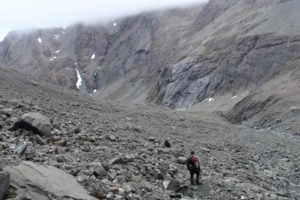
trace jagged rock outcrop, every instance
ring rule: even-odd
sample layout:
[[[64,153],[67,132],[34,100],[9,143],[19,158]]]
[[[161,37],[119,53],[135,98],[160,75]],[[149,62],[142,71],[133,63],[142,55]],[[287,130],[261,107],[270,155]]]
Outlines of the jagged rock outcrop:
[[[191,58],[187,58],[168,69],[164,74],[164,79],[161,79],[165,82],[160,82],[161,85],[167,84],[163,97],[162,104],[172,108],[186,108],[197,103],[202,100],[203,100],[206,95],[207,90],[209,83],[209,77],[204,73],[199,71],[203,70],[201,63],[199,63],[197,59]]]
[[[144,13],[118,20],[105,25],[90,25],[78,24],[64,29],[60,28],[44,30],[37,30],[27,34],[10,33],[0,44],[0,65],[22,71],[70,88],[77,89],[76,83],[79,79],[75,70],[79,72],[84,84],[78,89],[97,98],[112,99],[125,102],[144,103],[148,101],[174,108],[187,108],[208,98],[228,94],[234,94],[239,91],[251,90],[268,79],[274,73],[282,68],[287,63],[299,59],[300,39],[300,27],[298,22],[300,3],[296,0],[285,1],[275,0],[250,1],[246,0],[210,0],[202,10],[202,6],[149,13]],[[176,72],[176,76],[171,78],[173,67],[180,68]],[[193,73],[189,78],[179,78],[189,75],[186,73]],[[183,64],[190,59],[195,60],[188,64]]]

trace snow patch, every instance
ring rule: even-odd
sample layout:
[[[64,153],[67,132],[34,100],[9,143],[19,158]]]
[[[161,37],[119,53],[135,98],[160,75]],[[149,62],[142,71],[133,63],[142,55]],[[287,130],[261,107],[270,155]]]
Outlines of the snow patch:
[[[209,97],[208,101],[211,102],[215,100],[216,99],[210,98]]]
[[[116,21],[113,25],[114,27],[118,25],[117,24]]]
[[[55,56],[51,58],[50,61],[52,61],[58,57]]]
[[[76,61],[74,64],[77,65]]]
[[[77,75],[77,83],[76,84],[78,90],[82,84],[82,78],[78,70],[79,69],[76,69]]]
[[[230,98],[233,99],[237,98],[237,96],[233,96],[233,97]]]
[[[60,35],[54,35],[54,37],[57,41],[59,39]]]
[[[95,54],[94,53],[91,57],[92,61],[95,57]]]
[[[96,93],[97,91],[98,90],[94,89],[93,93]]]
[[[42,43],[42,39],[40,37],[37,39],[39,43]]]
[[[60,51],[61,50],[57,50],[56,52],[55,50],[55,54],[59,53]]]

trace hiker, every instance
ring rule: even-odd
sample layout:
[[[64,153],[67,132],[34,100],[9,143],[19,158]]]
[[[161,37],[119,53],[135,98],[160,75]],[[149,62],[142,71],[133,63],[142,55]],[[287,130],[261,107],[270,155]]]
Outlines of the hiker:
[[[199,185],[200,183],[199,184],[200,168],[200,164],[198,159],[195,155],[194,157],[194,151],[191,151],[191,155],[188,157],[187,162],[187,168],[190,172],[190,180],[192,185],[194,185],[194,174],[196,174],[196,184]]]

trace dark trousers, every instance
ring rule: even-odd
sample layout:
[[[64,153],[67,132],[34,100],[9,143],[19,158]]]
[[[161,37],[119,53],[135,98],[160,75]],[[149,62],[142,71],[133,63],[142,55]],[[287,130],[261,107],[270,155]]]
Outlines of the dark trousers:
[[[193,169],[189,170],[190,172],[190,179],[192,186],[194,183],[194,174],[196,174],[196,184],[200,184],[199,183],[200,169]]]

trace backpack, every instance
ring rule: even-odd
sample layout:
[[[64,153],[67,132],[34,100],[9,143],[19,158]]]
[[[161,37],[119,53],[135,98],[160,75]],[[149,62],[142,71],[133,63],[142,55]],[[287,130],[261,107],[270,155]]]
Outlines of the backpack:
[[[198,157],[192,156],[189,157],[187,163],[188,161],[187,166],[188,164],[188,169],[193,169],[197,168],[197,170],[200,166],[199,167],[199,162],[197,158]]]

